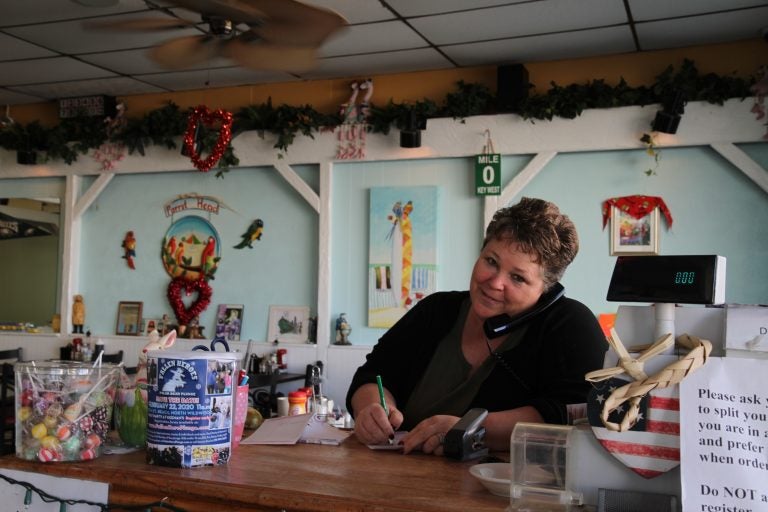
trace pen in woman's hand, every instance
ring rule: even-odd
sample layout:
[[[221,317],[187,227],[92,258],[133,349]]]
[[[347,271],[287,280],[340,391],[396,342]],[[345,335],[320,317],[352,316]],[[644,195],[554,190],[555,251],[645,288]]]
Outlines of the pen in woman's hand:
[[[388,407],[386,403],[384,391],[381,376],[377,375],[376,377],[379,395],[381,405],[388,417],[389,415],[389,411]]]
[[[386,414],[389,418],[389,411],[388,407],[386,403],[384,391],[381,376],[377,375],[376,377],[379,395],[380,403]],[[394,436],[392,436],[387,440],[390,445],[394,443]]]

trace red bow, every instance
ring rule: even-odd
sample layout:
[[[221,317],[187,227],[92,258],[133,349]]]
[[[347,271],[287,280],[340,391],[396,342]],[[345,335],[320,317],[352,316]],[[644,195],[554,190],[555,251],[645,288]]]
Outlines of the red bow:
[[[633,196],[617,197],[611,198],[603,202],[602,207],[603,229],[604,229],[611,214],[611,207],[614,206],[633,217],[639,219],[647,215],[658,207],[662,213],[667,223],[668,227],[672,226],[673,220],[670,212],[667,206],[661,197],[655,196],[635,195]]]

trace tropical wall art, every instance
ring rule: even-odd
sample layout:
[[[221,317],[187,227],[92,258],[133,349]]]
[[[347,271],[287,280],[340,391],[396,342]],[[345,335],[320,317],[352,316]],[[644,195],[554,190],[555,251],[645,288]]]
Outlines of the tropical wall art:
[[[435,291],[437,287],[437,212],[439,192],[438,187],[424,186],[420,187],[373,187],[370,193],[368,291],[368,326],[379,328],[389,328],[423,297]]]
[[[218,200],[209,196],[198,196],[194,193],[179,196],[164,206],[166,216],[171,218],[171,224],[163,240],[161,254],[164,269],[172,279],[169,284],[167,296],[178,323],[179,336],[186,337],[187,326],[193,323],[197,325],[198,317],[209,305],[212,295],[212,290],[208,283],[216,272],[220,259],[221,242],[215,227],[206,219],[197,215],[186,215],[175,218],[192,210],[201,210],[209,215],[217,214],[222,206]],[[195,293],[197,294],[189,306],[184,302],[182,292],[188,297]]]

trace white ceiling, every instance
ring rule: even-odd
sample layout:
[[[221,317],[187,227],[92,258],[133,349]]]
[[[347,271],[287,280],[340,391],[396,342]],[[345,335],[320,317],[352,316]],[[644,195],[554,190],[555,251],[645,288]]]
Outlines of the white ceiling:
[[[84,28],[84,21],[166,16],[157,6],[168,6],[168,1],[121,0],[112,7],[86,7],[72,0],[0,0],[0,104],[8,105],[43,102],[67,97],[103,94],[115,96],[312,79],[335,78],[486,65],[498,65],[615,54],[727,42],[760,37],[768,26],[768,0],[323,0],[306,0],[310,3],[334,9],[348,19],[349,25],[321,46],[319,66],[301,74],[255,71],[234,66],[230,61],[218,59],[185,71],[168,71],[157,66],[145,55],[152,46],[177,35],[200,34],[197,27],[178,29],[171,33],[113,33]],[[180,9],[171,10],[175,15],[198,22],[199,16]]]

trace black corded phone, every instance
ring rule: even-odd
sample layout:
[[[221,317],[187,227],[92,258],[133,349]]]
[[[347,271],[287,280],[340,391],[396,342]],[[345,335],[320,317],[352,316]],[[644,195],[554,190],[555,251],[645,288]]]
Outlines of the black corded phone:
[[[513,317],[503,314],[492,317],[486,320],[483,325],[484,331],[487,338],[492,339],[507,334],[515,327],[535,316],[547,309],[564,295],[564,287],[558,282],[553,285],[550,290],[543,294],[532,308],[520,314]]]

